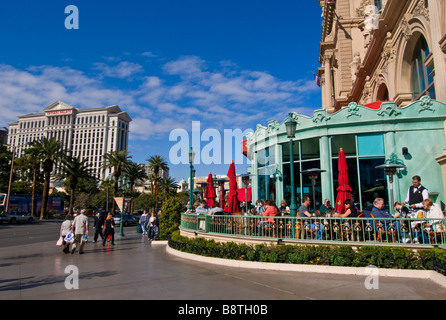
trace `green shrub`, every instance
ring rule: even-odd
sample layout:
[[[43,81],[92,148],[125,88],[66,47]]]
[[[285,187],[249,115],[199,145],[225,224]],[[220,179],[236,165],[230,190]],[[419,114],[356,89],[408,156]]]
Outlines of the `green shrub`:
[[[440,262],[444,266],[446,259],[446,251],[441,249],[421,249],[416,253],[407,248],[397,247],[363,246],[355,252],[352,247],[344,245],[340,246],[334,246],[325,245],[321,246],[305,245],[276,245],[258,244],[254,245],[244,244],[238,244],[233,242],[219,243],[199,237],[195,238],[189,238],[181,236],[179,231],[172,232],[170,245],[176,249],[191,253],[212,257],[249,261],[277,263],[304,264],[362,267],[370,265],[383,268],[416,269],[423,269],[434,270]]]
[[[160,238],[166,239],[175,231],[179,229],[181,218],[181,214],[183,210],[183,206],[180,199],[174,197],[167,200],[162,208],[162,213],[160,219]]]

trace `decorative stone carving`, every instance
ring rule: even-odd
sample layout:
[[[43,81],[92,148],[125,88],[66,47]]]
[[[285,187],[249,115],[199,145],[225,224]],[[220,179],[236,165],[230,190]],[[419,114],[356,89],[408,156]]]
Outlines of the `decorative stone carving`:
[[[403,17],[401,21],[401,28],[403,37],[407,40],[409,40],[412,34],[412,32],[410,28],[409,24],[406,18],[407,17]]]
[[[393,115],[397,116],[401,114],[401,111],[399,111],[397,106],[393,104],[390,104],[386,106],[381,111],[377,113],[379,116],[383,116],[387,114],[389,117]],[[381,108],[383,108],[382,106]]]
[[[361,18],[365,17],[365,10],[366,6],[374,4],[373,2],[372,4],[372,0],[362,0],[360,5],[359,6],[356,10],[356,13],[357,17],[361,17]]]
[[[359,112],[359,108],[356,102],[350,102],[347,108],[348,112],[346,116],[346,118],[348,118],[352,116],[356,116],[361,117],[361,114]]]
[[[432,104],[432,100],[430,96],[424,96],[420,98],[420,104],[421,108],[418,111],[418,113],[421,113],[422,111],[429,110],[433,112],[435,112],[435,109],[432,108],[433,102]]]
[[[389,62],[393,60],[395,57],[396,52],[395,49],[387,47],[385,49],[384,47],[382,54],[381,53],[382,63],[383,61],[382,66],[383,71],[387,71],[387,69]]]
[[[316,123],[321,123],[325,121],[326,122],[332,118],[328,116],[327,117],[326,112],[318,112],[313,118],[313,122]]]
[[[366,48],[369,46],[374,31],[378,29],[379,25],[379,11],[377,7],[373,5],[368,5],[365,7],[364,14],[365,12],[364,29],[363,34],[365,39],[365,43],[364,47]]]
[[[361,59],[360,54],[359,52],[355,52],[352,62],[350,63],[351,69],[352,82],[354,83],[356,79],[356,75],[361,63]]]
[[[267,128],[268,134],[270,134],[276,132],[279,130],[279,123],[275,120],[271,120],[273,121],[268,122],[268,130]]]
[[[300,124],[298,114],[294,112],[291,112],[289,115],[292,119],[296,121],[296,125],[298,126]]]
[[[413,15],[416,16],[421,16],[425,18],[429,23],[430,21],[429,13],[429,9],[425,4],[425,0],[419,0],[413,12]]]

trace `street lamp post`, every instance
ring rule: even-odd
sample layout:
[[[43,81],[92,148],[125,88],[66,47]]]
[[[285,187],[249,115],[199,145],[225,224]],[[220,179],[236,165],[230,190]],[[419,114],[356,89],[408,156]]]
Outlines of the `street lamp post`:
[[[201,189],[201,193],[202,201],[205,201],[205,191],[208,184],[207,182],[199,182],[198,184],[200,185]]]
[[[224,178],[220,178],[218,179],[214,179],[214,181],[218,183],[219,187],[219,204],[221,208],[224,208],[225,204],[223,201],[224,195],[225,193],[224,188],[224,184],[230,180]]]
[[[313,202],[313,212],[315,215],[316,211],[316,204],[315,189],[316,181],[318,177],[319,173],[325,172],[325,170],[314,168],[303,171],[301,172],[307,174],[312,182]]]
[[[245,194],[245,210],[247,214],[248,212],[248,191],[250,180],[250,174],[246,173],[247,174],[241,174],[238,176],[242,178],[242,183],[244,188]]]
[[[191,146],[189,153],[190,172],[190,182],[189,199],[190,197],[189,204],[189,212],[192,212],[193,204],[193,191],[194,187],[193,176],[194,167],[193,166],[193,162],[195,157],[195,153],[192,147]]]
[[[121,178],[120,178],[118,183],[120,187],[121,191],[123,195],[122,205],[122,209],[120,223],[120,231],[119,236],[124,236],[123,227],[124,223],[125,203],[125,198],[130,188],[130,180],[125,176]]]
[[[287,137],[291,140],[289,142],[290,156],[290,168],[291,190],[290,214],[291,217],[296,217],[297,215],[297,210],[295,190],[294,173],[294,163],[293,140],[295,136],[295,135],[297,123],[293,118],[291,112],[288,119],[285,123],[287,133]]]
[[[393,177],[396,173],[398,169],[402,169],[406,168],[405,166],[396,164],[384,164],[374,167],[377,169],[384,169],[385,172],[389,179],[389,183],[391,199],[391,203],[389,203],[389,207],[392,217],[394,214],[394,210],[393,206],[394,202],[393,185]]]

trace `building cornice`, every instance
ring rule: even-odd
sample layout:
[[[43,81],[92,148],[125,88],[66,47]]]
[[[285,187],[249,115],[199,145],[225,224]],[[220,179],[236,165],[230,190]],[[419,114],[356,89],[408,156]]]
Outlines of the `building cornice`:
[[[270,140],[276,143],[283,143],[290,140],[287,137],[285,122],[291,118],[297,122],[296,135],[297,140],[314,137],[315,136],[339,134],[347,132],[360,132],[359,128],[363,128],[364,132],[379,132],[386,131],[386,129],[396,131],[397,127],[403,130],[408,126],[414,130],[423,128],[427,125],[432,130],[434,120],[438,122],[438,126],[443,128],[446,117],[446,104],[432,99],[428,96],[424,96],[419,100],[404,107],[398,107],[396,103],[392,102],[383,103],[380,108],[376,110],[358,104],[354,102],[349,103],[348,106],[332,114],[328,113],[326,109],[315,110],[312,117],[292,113],[281,123],[275,120],[268,121],[267,126],[257,125],[255,131],[247,135],[247,148],[251,154],[260,149],[266,147]]]

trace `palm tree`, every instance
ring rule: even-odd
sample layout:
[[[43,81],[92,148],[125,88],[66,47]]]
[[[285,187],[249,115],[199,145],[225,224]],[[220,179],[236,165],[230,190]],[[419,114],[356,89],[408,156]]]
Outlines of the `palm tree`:
[[[161,179],[160,185],[165,194],[165,201],[167,201],[169,194],[172,189],[176,189],[178,188],[178,184],[175,179],[171,177],[169,177]]]
[[[44,137],[31,143],[31,146],[37,149],[38,158],[39,158],[43,165],[44,177],[44,182],[42,198],[42,202],[40,216],[41,221],[46,214],[46,208],[48,200],[49,191],[50,185],[51,172],[53,171],[55,163],[60,162],[64,155],[62,150],[63,146],[61,141],[57,140],[54,138],[49,139]]]
[[[125,166],[124,164],[123,172],[127,177],[130,181],[130,187],[129,194],[132,194],[134,190],[135,183],[139,181],[147,179],[147,174],[144,165],[135,163],[131,161],[129,161]],[[131,197],[132,200],[130,204],[130,212],[133,212],[133,197]]]
[[[106,169],[113,168],[114,184],[114,196],[118,195],[118,181],[122,173],[123,168],[128,161],[131,157],[127,151],[121,150],[123,151],[111,151],[105,154],[104,155],[105,163],[104,168]],[[115,213],[115,202],[113,202],[112,212]]]
[[[100,189],[106,191],[106,210],[108,213],[109,199],[109,191],[112,186],[113,188],[114,183],[112,179],[105,179],[107,180],[103,180],[100,185]]]
[[[158,155],[154,155],[145,160],[149,162],[148,166],[152,172],[153,176],[153,177],[155,196],[155,207],[156,209],[158,204],[157,197],[158,191],[159,177],[160,179],[159,174],[161,170],[165,171],[169,168],[167,162],[164,157]]]
[[[35,216],[36,212],[35,203],[35,197],[37,181],[37,176],[40,170],[39,151],[36,147],[32,147],[27,149],[24,151],[24,158],[28,164],[32,166],[33,177],[32,184],[32,197],[31,216]]]
[[[124,165],[123,169],[123,173],[129,178],[130,182],[130,192],[132,192],[137,181],[147,179],[147,174],[144,165],[135,163],[131,161],[129,161]]]
[[[77,186],[80,179],[94,180],[96,179],[93,175],[93,171],[90,167],[87,159],[81,160],[78,158],[69,156],[62,160],[63,165],[61,169],[61,173],[56,176],[56,180],[61,180],[66,179],[70,188],[70,197],[69,214],[73,214],[73,211],[75,199],[75,191]]]

